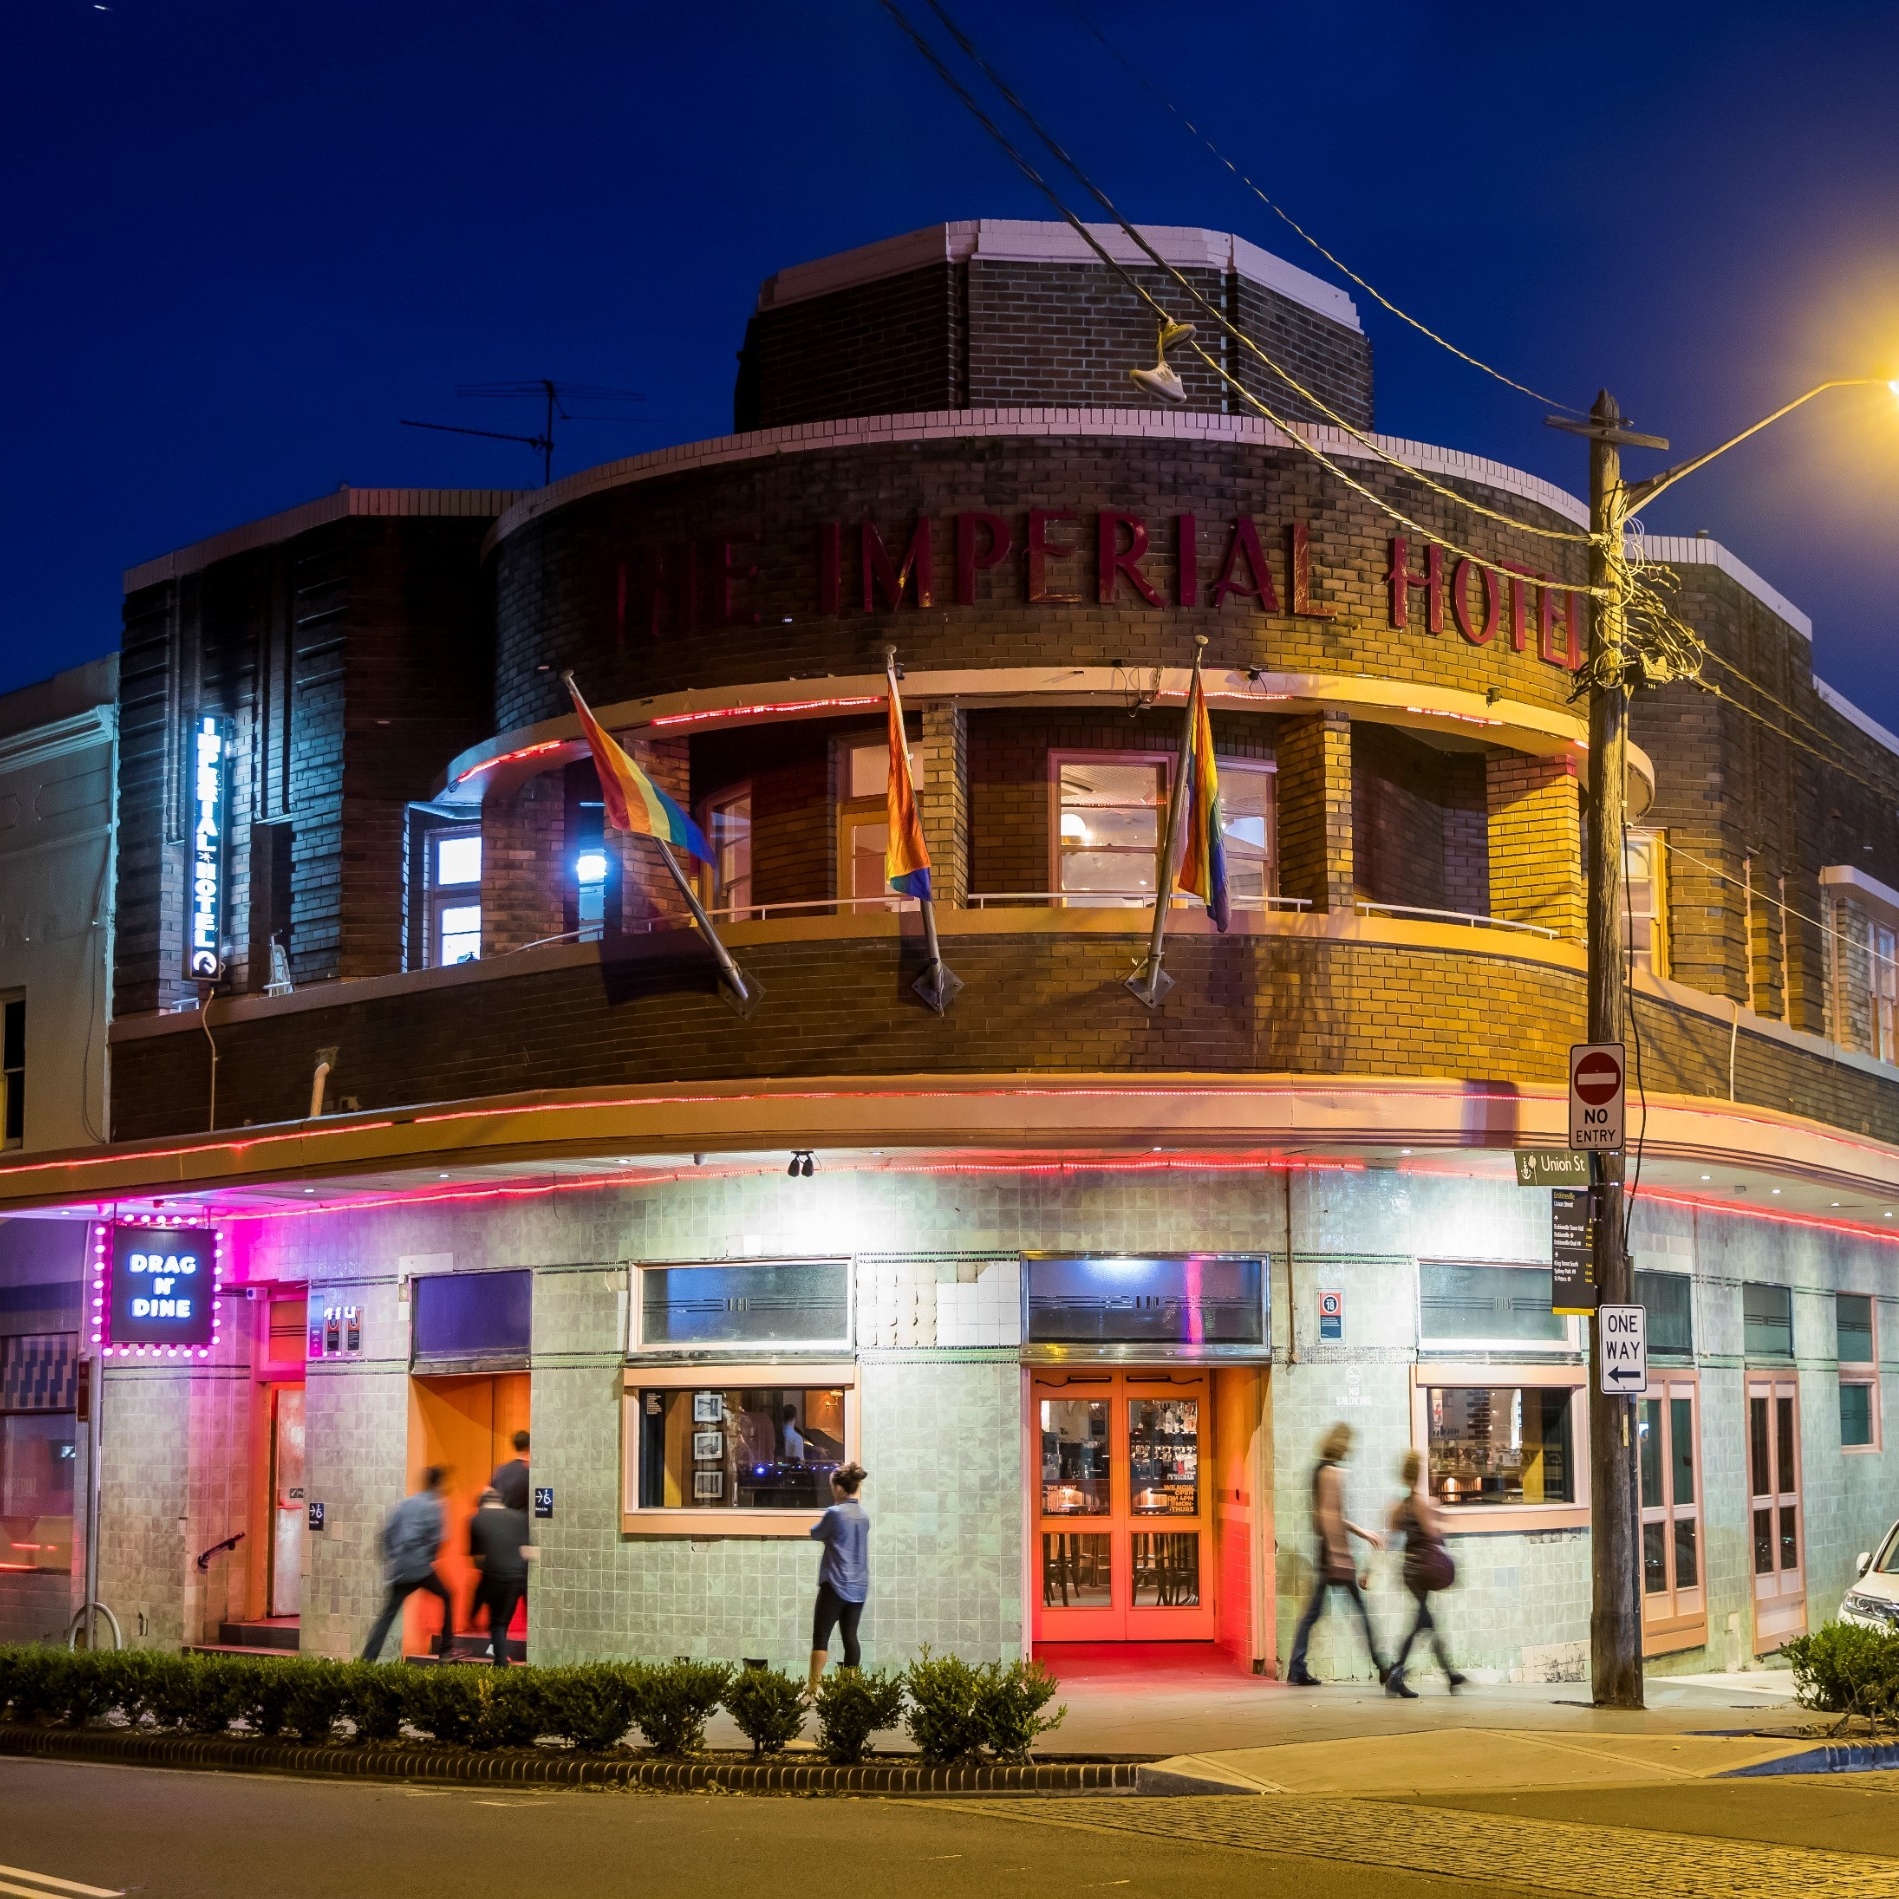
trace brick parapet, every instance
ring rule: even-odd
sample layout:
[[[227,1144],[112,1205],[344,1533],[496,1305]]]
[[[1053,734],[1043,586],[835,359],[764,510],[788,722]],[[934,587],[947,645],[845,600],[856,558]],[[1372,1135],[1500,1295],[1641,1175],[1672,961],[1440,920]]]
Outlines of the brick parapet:
[[[1534,757],[1494,749],[1484,760],[1488,842],[1489,910],[1496,917],[1550,928],[1565,939],[1579,941],[1584,934],[1585,910],[1581,865],[1580,791],[1574,763],[1568,757]]]
[[[1278,749],[1278,803],[1279,895],[1305,900],[1315,912],[1351,911],[1355,900],[1352,757],[1352,726],[1346,715],[1329,711],[1281,721]]]

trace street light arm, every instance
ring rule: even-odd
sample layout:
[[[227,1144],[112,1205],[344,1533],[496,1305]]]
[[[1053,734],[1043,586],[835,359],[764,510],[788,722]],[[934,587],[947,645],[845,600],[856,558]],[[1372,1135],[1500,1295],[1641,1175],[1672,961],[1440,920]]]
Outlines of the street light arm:
[[[1700,455],[1638,482],[1623,484],[1626,512],[1632,512],[1644,506],[1677,481],[1694,472],[1822,393],[1841,387],[1873,386],[1886,380],[1881,378],[1863,377],[1830,380],[1819,384],[1716,447]]]

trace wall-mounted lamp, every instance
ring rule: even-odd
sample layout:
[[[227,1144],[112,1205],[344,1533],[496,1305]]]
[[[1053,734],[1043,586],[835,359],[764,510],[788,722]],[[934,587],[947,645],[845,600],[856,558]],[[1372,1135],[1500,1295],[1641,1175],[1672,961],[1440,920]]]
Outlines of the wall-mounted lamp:
[[[787,1178],[811,1178],[815,1171],[812,1153],[808,1150],[797,1150],[793,1155],[787,1169]]]

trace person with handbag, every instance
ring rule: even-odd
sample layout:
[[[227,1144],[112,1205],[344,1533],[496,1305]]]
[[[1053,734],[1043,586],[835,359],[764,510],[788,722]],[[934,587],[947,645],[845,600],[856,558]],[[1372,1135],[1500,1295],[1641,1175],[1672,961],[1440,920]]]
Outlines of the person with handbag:
[[[1400,1466],[1407,1493],[1391,1511],[1391,1532],[1404,1538],[1403,1583],[1418,1603],[1416,1618],[1399,1651],[1385,1684],[1388,1693],[1401,1698],[1417,1698],[1417,1691],[1406,1682],[1405,1667],[1409,1653],[1420,1635],[1428,1634],[1434,1653],[1453,1693],[1467,1681],[1454,1666],[1431,1610],[1430,1596],[1453,1586],[1456,1578],[1455,1562],[1444,1539],[1440,1510],[1423,1483],[1424,1461],[1416,1450],[1407,1451]]]
[[[1330,1590],[1342,1589],[1361,1619],[1374,1668],[1380,1681],[1387,1679],[1388,1670],[1380,1656],[1376,1634],[1360,1586],[1349,1538],[1356,1537],[1373,1548],[1383,1547],[1380,1536],[1353,1523],[1344,1514],[1343,1464],[1349,1455],[1354,1435],[1350,1426],[1341,1422],[1331,1427],[1322,1441],[1312,1481],[1312,1513],[1319,1541],[1313,1592],[1297,1626],[1286,1679],[1289,1685],[1308,1687],[1321,1685],[1307,1668],[1307,1649],[1312,1630],[1323,1613]]]

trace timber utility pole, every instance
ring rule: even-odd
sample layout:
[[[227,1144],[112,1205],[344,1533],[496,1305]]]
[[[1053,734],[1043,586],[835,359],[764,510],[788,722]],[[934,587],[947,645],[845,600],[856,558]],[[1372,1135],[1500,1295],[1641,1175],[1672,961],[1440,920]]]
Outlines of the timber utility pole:
[[[1588,1043],[1625,1043],[1626,922],[1624,842],[1629,701],[1632,675],[1628,637],[1624,536],[1631,498],[1621,478],[1620,450],[1623,445],[1667,449],[1666,439],[1629,432],[1613,396],[1601,391],[1586,422],[1551,417],[1551,424],[1589,438],[1592,634],[1586,672],[1589,704],[1589,806],[1586,826]],[[1591,1675],[1593,1699],[1598,1706],[1643,1707],[1638,1462],[1639,1442],[1633,1414],[1640,1397],[1603,1394],[1600,1325],[1592,1322],[1589,1416],[1592,1554]],[[1593,1271],[1598,1305],[1633,1304],[1633,1282],[1625,1235],[1624,1156],[1620,1152],[1593,1154]]]

